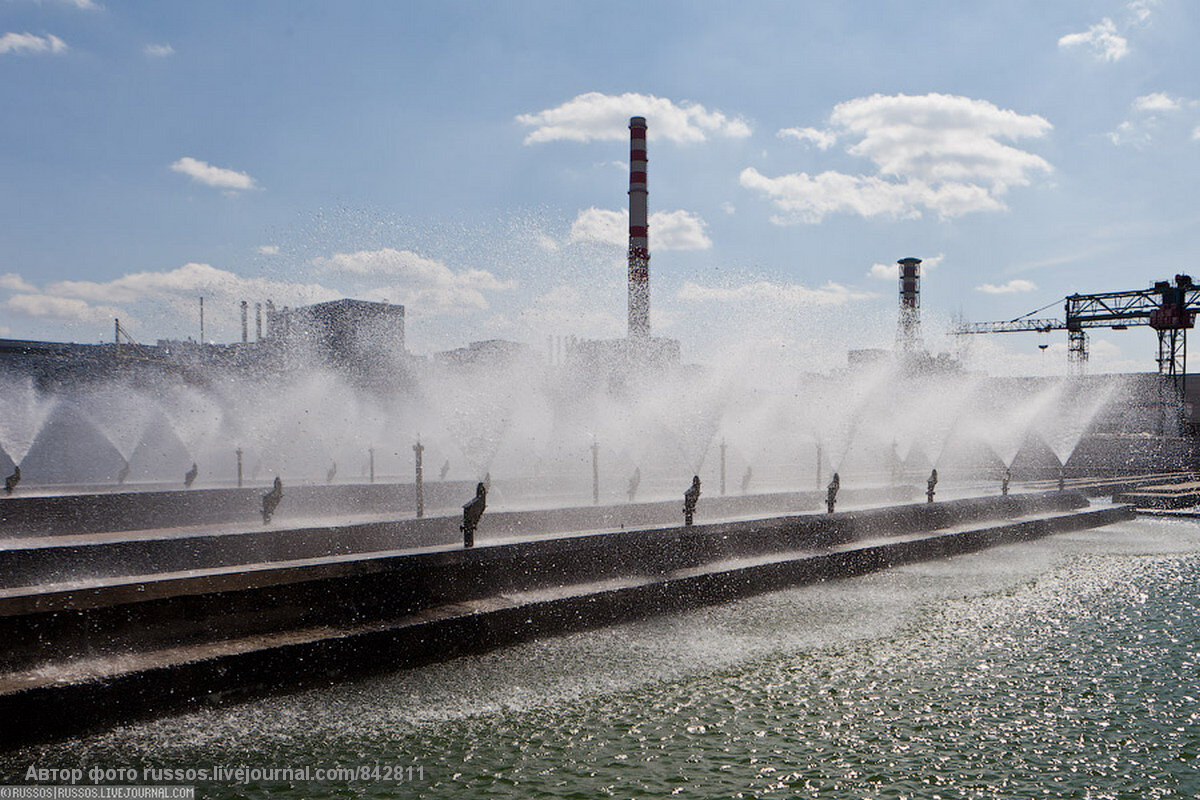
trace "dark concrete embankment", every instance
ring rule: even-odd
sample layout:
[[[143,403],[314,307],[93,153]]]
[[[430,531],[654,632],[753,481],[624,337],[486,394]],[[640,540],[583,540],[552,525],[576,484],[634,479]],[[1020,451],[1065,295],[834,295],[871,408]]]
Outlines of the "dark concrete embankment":
[[[1191,508],[1200,505],[1200,481],[1192,480],[1183,482],[1163,483],[1152,485],[1146,485],[1128,489],[1115,495],[1113,501],[1132,504],[1139,509],[1173,510]]]
[[[221,488],[166,491],[103,492],[77,494],[14,496],[0,499],[0,538],[36,535],[90,533],[224,523],[260,521],[261,496],[270,486],[251,488]],[[301,485],[285,487],[286,505],[282,507],[280,517],[330,516],[356,514],[380,514],[411,515],[416,507],[413,483],[399,484],[377,484]],[[473,494],[474,483],[452,481],[425,484],[425,504],[430,508],[451,508]]]
[[[261,525],[261,497],[270,487],[227,488],[163,491],[111,492],[0,497],[0,539],[68,535],[212,525]],[[285,498],[275,516],[274,527],[295,527],[293,520],[334,519],[370,515],[413,519],[416,509],[414,484],[391,484],[285,485]],[[823,500],[825,492],[803,491],[720,497],[708,494],[702,500],[700,514],[711,513],[727,516],[756,513],[778,513],[815,509]],[[584,507],[596,526],[637,525],[679,522],[683,490],[681,486],[678,500]],[[423,493],[426,514],[450,513],[474,496],[475,482],[448,481],[425,484]],[[915,486],[896,486],[865,490],[847,490],[841,499],[847,503],[861,502],[869,494],[875,502],[900,502],[917,497]],[[492,506],[504,504],[505,491],[502,483],[489,499]],[[544,512],[547,519],[572,516],[557,509]],[[536,527],[542,524],[536,517],[527,517]]]
[[[215,567],[451,545],[461,542],[460,516],[434,516],[424,518],[299,527],[280,525],[234,525],[33,537],[0,540],[0,588],[34,585],[120,575],[140,575]],[[542,510],[487,513],[477,535],[480,544],[503,539],[584,531],[618,531],[680,524],[682,501],[663,502]],[[704,499],[699,517],[723,519],[749,515],[794,514],[817,509],[817,493],[782,493],[778,494]],[[846,490],[845,502],[902,502],[916,497],[917,488],[904,486],[870,491]]]
[[[347,556],[158,575],[146,579],[112,578],[74,587],[0,591],[0,636],[7,642],[0,668],[0,738],[10,745],[191,704],[296,688],[369,669],[391,668],[446,658],[533,637],[709,603],[797,584],[857,574],[913,560],[941,557],[1066,530],[1105,524],[1130,516],[1126,508],[1087,509],[1080,495],[1057,494],[981,499],[816,516],[787,517],[713,525],[503,542],[467,550],[443,547],[420,552]]]

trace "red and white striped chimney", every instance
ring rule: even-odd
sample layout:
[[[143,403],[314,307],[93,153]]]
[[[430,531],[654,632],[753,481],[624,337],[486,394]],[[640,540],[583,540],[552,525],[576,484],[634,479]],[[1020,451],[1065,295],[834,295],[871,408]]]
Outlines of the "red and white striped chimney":
[[[649,275],[647,163],[646,144],[646,118],[638,116],[630,119],[629,245],[628,252],[628,334],[630,338],[650,336],[649,310]]]

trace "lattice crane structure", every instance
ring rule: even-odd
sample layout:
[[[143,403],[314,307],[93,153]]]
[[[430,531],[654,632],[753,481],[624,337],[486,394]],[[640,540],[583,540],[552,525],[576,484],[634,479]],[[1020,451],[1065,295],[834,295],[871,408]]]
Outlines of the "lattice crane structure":
[[[1047,307],[1008,321],[968,323],[958,326],[953,332],[960,335],[1017,332],[1047,332],[1066,329],[1068,336],[1068,360],[1073,374],[1083,374],[1088,358],[1088,329],[1101,328],[1124,330],[1131,326],[1150,326],[1158,333],[1158,371],[1182,398],[1186,387],[1186,331],[1194,327],[1196,315],[1200,308],[1200,290],[1189,275],[1175,275],[1174,282],[1161,280],[1148,289],[1090,294],[1074,294],[1065,298],[1064,318],[1034,318]]]

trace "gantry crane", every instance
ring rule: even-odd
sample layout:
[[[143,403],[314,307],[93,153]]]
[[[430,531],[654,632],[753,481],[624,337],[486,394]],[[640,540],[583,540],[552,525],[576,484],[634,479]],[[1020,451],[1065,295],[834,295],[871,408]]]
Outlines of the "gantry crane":
[[[1108,327],[1115,330],[1124,330],[1131,326],[1149,325],[1158,333],[1158,372],[1167,379],[1179,397],[1183,397],[1186,386],[1186,331],[1194,326],[1197,312],[1200,308],[1200,290],[1188,275],[1176,275],[1174,281],[1158,281],[1150,289],[1090,294],[1075,294],[1065,297],[1064,319],[1032,318],[1048,306],[1009,321],[961,324],[954,331],[957,335],[1015,332],[1048,332],[1054,330],[1066,330],[1068,335],[1068,360],[1073,372],[1079,375],[1085,371],[1088,356],[1087,329]]]

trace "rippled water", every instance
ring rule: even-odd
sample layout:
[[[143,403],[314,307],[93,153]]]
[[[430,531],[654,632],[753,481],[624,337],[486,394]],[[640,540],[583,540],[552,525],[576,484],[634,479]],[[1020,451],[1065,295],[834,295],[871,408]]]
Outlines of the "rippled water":
[[[3,783],[18,782],[28,766],[123,766],[378,767],[393,778],[320,782],[198,782],[205,797],[555,797],[1137,798],[1200,797],[1200,523],[1138,521],[812,587],[805,587],[684,614],[566,636],[332,688],[131,726],[98,737],[11,754],[0,761]]]

